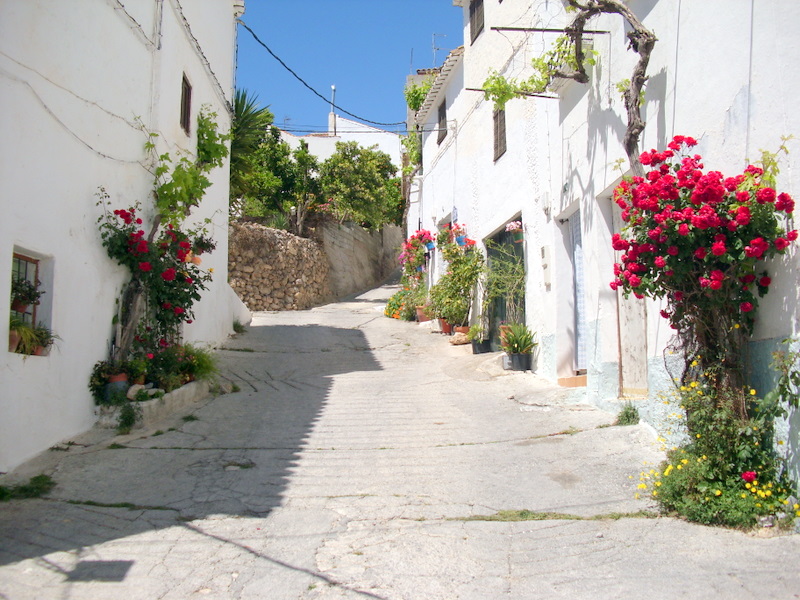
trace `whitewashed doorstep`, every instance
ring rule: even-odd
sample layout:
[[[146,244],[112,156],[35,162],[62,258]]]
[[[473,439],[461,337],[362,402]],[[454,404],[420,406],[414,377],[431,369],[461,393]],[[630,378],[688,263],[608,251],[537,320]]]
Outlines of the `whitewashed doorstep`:
[[[159,398],[136,403],[141,410],[141,415],[137,422],[136,427],[143,427],[152,425],[164,419],[180,409],[207,396],[210,390],[209,381],[201,380],[187,383],[181,387],[170,392]],[[114,428],[118,426],[120,406],[95,406],[95,414],[97,418],[95,425],[99,427]]]

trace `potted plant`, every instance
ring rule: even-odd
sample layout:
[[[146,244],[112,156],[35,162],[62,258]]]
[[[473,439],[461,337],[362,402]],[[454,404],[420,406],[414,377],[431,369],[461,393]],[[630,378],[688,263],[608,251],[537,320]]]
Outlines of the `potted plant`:
[[[531,356],[533,349],[537,344],[535,340],[535,333],[531,332],[526,324],[510,324],[502,344],[503,350],[509,355],[511,363],[511,369],[523,371],[531,369]]]
[[[121,391],[126,392],[128,388],[128,376],[124,369],[124,366],[113,361],[106,360],[102,360],[95,363],[90,377],[89,386],[90,391],[95,400],[96,404],[110,404],[112,399]]]
[[[523,228],[522,221],[516,220],[508,223],[505,228],[505,231],[511,233],[513,237],[514,243],[521,243],[524,239]]]
[[[9,329],[9,352],[16,352],[24,354],[32,354],[38,344],[36,333],[32,325],[17,316],[12,315],[10,318]]]
[[[51,329],[40,323],[33,328],[36,336],[36,345],[34,349],[33,354],[40,356],[45,354],[58,338],[58,336],[53,333]]]
[[[37,279],[34,283],[24,278],[16,278],[12,280],[11,291],[11,309],[17,312],[25,313],[30,305],[39,305],[39,299],[44,292],[37,289],[41,282]]]
[[[136,357],[127,361],[123,366],[124,371],[127,374],[128,380],[135,384],[144,384],[147,371],[147,362],[145,358],[141,357]]]
[[[473,354],[487,353],[491,351],[491,347],[490,340],[486,339],[486,332],[484,328],[479,322],[470,326],[467,336],[472,345]]]

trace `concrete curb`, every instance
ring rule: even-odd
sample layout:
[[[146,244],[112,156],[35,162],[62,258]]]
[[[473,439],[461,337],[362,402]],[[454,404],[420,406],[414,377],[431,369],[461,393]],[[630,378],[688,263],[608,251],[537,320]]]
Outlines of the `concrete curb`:
[[[150,426],[161,421],[179,409],[208,396],[210,392],[210,386],[208,381],[203,380],[188,383],[177,389],[170,392],[159,398],[136,403],[141,410],[141,415],[137,422],[136,429]],[[97,418],[95,426],[103,428],[114,428],[118,426],[120,406],[97,406],[94,411]]]

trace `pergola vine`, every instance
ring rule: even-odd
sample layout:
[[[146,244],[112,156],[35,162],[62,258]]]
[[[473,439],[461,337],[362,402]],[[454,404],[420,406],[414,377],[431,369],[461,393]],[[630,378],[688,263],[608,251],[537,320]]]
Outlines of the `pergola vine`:
[[[533,60],[538,73],[526,82],[516,83],[496,74],[492,75],[484,86],[487,97],[494,99],[496,104],[502,105],[511,97],[527,96],[544,91],[544,87],[554,78],[572,79],[580,83],[587,83],[589,79],[585,64],[594,62],[584,48],[583,39],[588,21],[599,14],[619,14],[632,27],[628,35],[629,47],[640,56],[630,78],[630,84],[623,94],[627,115],[627,124],[623,144],[633,175],[643,176],[644,170],[639,160],[639,139],[645,125],[641,115],[640,98],[647,79],[646,73],[652,51],[657,38],[621,0],[568,0],[569,9],[576,13],[569,25],[563,30],[571,49],[570,60],[561,62],[562,53],[557,49],[547,58]]]

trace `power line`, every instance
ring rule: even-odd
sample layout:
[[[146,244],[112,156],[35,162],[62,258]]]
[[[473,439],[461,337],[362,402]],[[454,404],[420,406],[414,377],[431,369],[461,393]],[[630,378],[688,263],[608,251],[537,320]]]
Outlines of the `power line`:
[[[372,121],[350,112],[335,104],[327,99],[304,80],[294,71],[279,57],[262,41],[258,37],[248,25],[239,18],[236,22],[246,29],[250,33],[257,43],[261,46],[301,83],[313,93],[328,104],[342,112],[361,121],[375,125],[387,126],[406,125],[406,122],[395,122],[389,123]]]

